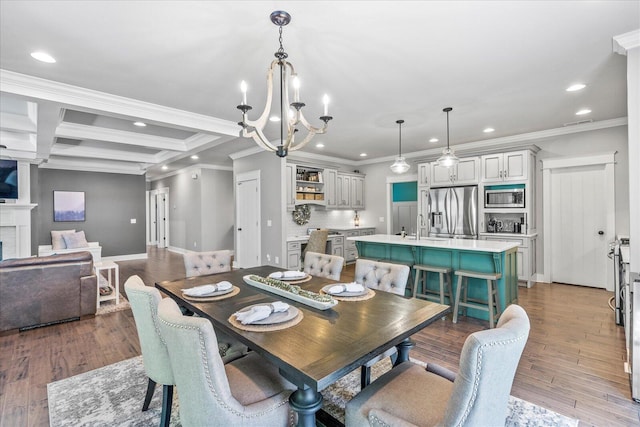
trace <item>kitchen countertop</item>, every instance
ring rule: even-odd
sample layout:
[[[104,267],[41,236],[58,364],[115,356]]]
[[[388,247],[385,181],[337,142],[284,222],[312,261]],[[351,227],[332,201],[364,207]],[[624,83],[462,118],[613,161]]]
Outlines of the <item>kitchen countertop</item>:
[[[408,238],[403,238],[397,235],[376,234],[367,236],[348,237],[347,240],[377,243],[427,247],[445,249],[452,249],[470,251],[500,253],[519,246],[519,243],[504,241],[457,239],[435,238],[423,238],[419,240]]]
[[[295,235],[293,236],[288,236],[286,240],[288,242],[305,242],[309,240],[309,235]],[[329,240],[333,237],[343,237],[343,235],[341,234],[329,234],[328,236],[328,240]]]
[[[364,229],[375,229],[375,227],[371,227],[361,226],[357,227],[353,226],[347,226],[343,227],[326,227],[330,230],[345,231],[359,230]]]
[[[537,237],[538,233],[523,234],[521,233],[496,233],[486,232],[482,232],[478,235],[483,236],[501,237],[510,238],[516,238],[521,237],[528,238]]]

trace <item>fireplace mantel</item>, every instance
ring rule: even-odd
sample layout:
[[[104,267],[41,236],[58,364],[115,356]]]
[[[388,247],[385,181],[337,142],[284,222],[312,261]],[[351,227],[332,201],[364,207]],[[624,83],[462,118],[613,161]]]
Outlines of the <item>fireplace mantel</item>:
[[[0,238],[3,242],[3,259],[12,258],[22,258],[31,256],[31,210],[37,206],[37,204],[27,203],[4,203],[0,205]]]

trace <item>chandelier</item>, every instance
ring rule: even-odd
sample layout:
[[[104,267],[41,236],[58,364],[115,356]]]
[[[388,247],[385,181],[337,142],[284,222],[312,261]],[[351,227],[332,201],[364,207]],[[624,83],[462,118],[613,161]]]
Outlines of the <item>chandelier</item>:
[[[247,138],[252,137],[259,147],[274,152],[280,157],[286,157],[289,151],[294,151],[302,148],[317,134],[326,133],[328,122],[334,118],[328,115],[328,107],[329,99],[327,95],[323,96],[324,114],[319,118],[325,124],[321,127],[314,127],[306,119],[301,110],[306,104],[300,101],[299,90],[300,82],[292,64],[286,60],[288,55],[284,50],[282,42],[282,34],[283,26],[287,25],[292,20],[290,14],[284,11],[274,11],[270,16],[272,22],[279,27],[279,49],[275,54],[276,60],[272,61],[267,74],[267,95],[266,104],[261,116],[255,121],[249,120],[247,114],[252,108],[247,102],[247,85],[245,81],[241,82],[242,103],[236,107],[242,111],[242,121],[238,123],[242,128],[241,135]],[[270,142],[265,136],[263,132],[269,118],[273,96],[273,76],[275,68],[279,68],[280,112],[280,140],[277,146]],[[296,134],[302,127],[307,130],[306,136],[300,141],[296,141]],[[289,99],[289,86],[291,82],[294,94],[293,103]]]
[[[443,150],[442,156],[437,159],[437,162],[440,166],[449,168],[459,163],[459,158],[455,155],[452,149],[450,149],[449,142],[449,112],[452,111],[452,107],[443,108],[443,112],[446,112],[447,118],[447,148]]]
[[[410,168],[410,165],[406,162],[404,157],[402,156],[401,149],[401,127],[405,120],[397,120],[396,122],[399,126],[399,153],[396,159],[390,167],[393,173],[400,174],[407,172]]]

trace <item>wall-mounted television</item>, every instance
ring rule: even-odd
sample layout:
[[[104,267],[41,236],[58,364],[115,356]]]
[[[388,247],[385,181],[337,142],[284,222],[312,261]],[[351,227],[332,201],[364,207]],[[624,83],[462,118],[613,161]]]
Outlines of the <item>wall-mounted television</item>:
[[[18,199],[18,162],[15,160],[0,160],[0,199]]]

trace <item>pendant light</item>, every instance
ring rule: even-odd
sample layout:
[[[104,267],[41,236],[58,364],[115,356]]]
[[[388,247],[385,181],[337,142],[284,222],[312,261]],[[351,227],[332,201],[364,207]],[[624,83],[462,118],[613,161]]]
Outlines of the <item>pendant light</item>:
[[[449,145],[449,112],[452,111],[452,107],[443,108],[443,112],[446,112],[447,116],[447,148],[443,150],[443,153],[441,157],[436,160],[438,164],[443,167],[449,168],[459,163],[459,158],[455,155],[453,151]]]
[[[402,156],[401,149],[401,127],[405,120],[397,120],[396,122],[399,126],[399,154],[394,162],[390,167],[393,173],[400,174],[407,172],[410,168],[410,165],[406,162],[404,157]]]

